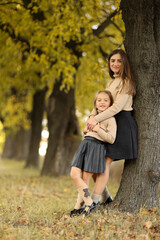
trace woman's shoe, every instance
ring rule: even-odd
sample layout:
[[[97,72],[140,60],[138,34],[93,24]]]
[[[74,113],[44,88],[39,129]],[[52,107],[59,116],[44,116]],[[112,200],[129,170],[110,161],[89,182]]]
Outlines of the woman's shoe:
[[[110,195],[104,203],[104,205],[106,205],[112,202],[113,200],[111,196]]]

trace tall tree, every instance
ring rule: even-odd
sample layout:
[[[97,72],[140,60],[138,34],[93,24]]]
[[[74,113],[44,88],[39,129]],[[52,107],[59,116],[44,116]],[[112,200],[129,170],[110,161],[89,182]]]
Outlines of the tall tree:
[[[67,93],[60,91],[61,82],[59,80],[55,85],[52,93],[49,99],[48,106],[47,114],[48,118],[48,122],[49,136],[48,147],[45,160],[42,171],[42,175],[54,175],[67,173],[69,168],[70,168],[71,160],[80,141],[80,132],[79,127],[75,113],[74,89],[73,88]]]
[[[31,120],[32,124],[31,131],[31,137],[29,143],[29,151],[27,156],[26,167],[32,166],[37,167],[39,167],[39,146],[41,138],[43,116],[45,108],[45,97],[47,89],[46,87],[45,89],[41,90],[35,92],[33,99],[33,105],[31,115]]]
[[[125,48],[130,60],[132,68],[137,85],[137,92],[135,102],[135,115],[138,125],[138,147],[139,151],[137,160],[125,161],[121,184],[115,200],[119,205],[120,208],[127,211],[133,211],[138,209],[142,206],[150,208],[157,206],[158,202],[158,184],[160,180],[160,110],[160,79],[159,81],[160,72],[160,0],[149,1],[151,0],[122,0],[121,5],[122,13],[126,31],[125,44]]]
[[[11,128],[8,132],[12,132],[12,137],[6,133],[6,142],[4,146],[3,157],[9,156],[13,158],[17,158],[21,157],[23,160],[27,160],[27,166],[37,166],[39,154],[38,155],[39,143],[41,136],[42,120],[44,109],[44,100],[45,96],[44,92],[46,92],[45,85],[41,79],[41,70],[43,71],[42,65],[40,62],[39,67],[36,62],[38,57],[38,61],[41,62],[40,57],[42,51],[39,46],[35,50],[35,46],[32,47],[33,40],[35,36],[33,36],[32,31],[36,32],[37,26],[34,21],[38,20],[43,21],[44,17],[42,12],[35,10],[36,6],[36,3],[31,4],[32,1],[1,1],[0,6],[1,15],[0,22],[0,28],[2,37],[0,45],[2,48],[0,59],[1,77],[1,82],[5,77],[6,87],[0,86],[6,90],[2,92],[2,100],[1,116],[3,119],[5,129]],[[25,134],[20,134],[26,126],[24,119],[29,115],[30,111],[32,111],[30,122],[26,123],[28,128],[31,122],[31,133],[26,139]],[[20,151],[22,143],[26,146],[27,144],[28,154],[28,158],[26,152],[26,151]],[[14,145],[20,137],[17,140],[17,135],[21,137],[21,144],[16,144],[16,150]],[[16,96],[24,93],[24,99],[20,99]],[[14,88],[18,94],[13,94],[10,90]],[[37,53],[37,57],[35,61],[35,53]],[[13,149],[12,154],[11,153],[10,149]],[[11,143],[12,139],[12,144],[8,144],[9,141]],[[33,107],[32,104],[32,97],[33,99]],[[8,101],[9,98],[13,101]],[[37,104],[37,97],[39,101]],[[8,108],[2,106],[4,105]],[[14,104],[14,107],[11,105]],[[17,153],[21,152],[21,154]]]
[[[101,42],[102,38],[105,42],[106,36],[112,36],[106,29],[112,22],[112,18],[117,14],[116,10],[108,14],[103,15],[100,14],[99,18],[100,22],[93,22],[96,21],[93,16],[95,12],[95,5],[101,2],[94,3],[91,1],[93,9],[88,3],[77,2],[75,7],[74,3],[66,5],[66,9],[63,5],[59,5],[60,12],[66,12],[62,14],[59,28],[64,29],[59,37],[59,31],[57,34],[63,44],[61,48],[63,52],[60,58],[61,65],[58,70],[62,73],[60,80],[54,86],[54,88],[49,100],[50,105],[55,107],[49,108],[48,120],[49,134],[48,147],[41,175],[52,175],[64,173],[68,173],[69,171],[72,160],[80,140],[80,134],[75,113],[75,99],[73,87],[77,87],[79,66],[82,66],[83,60],[83,53],[87,56],[84,62],[88,62],[86,70],[89,72],[90,67],[91,80],[93,84],[85,89],[86,84],[85,80],[90,83],[86,77],[85,78],[84,68],[82,68],[83,74],[80,85],[82,86],[84,81],[83,89],[81,93],[78,88],[78,97],[84,97],[84,92],[87,92],[86,96],[88,96],[88,88],[95,94],[97,89],[104,88],[106,83],[104,71],[103,72],[104,62],[103,55],[106,56],[104,43]],[[67,59],[64,60],[63,56],[65,52],[68,54],[68,59],[73,58],[72,65],[64,66],[64,61],[70,64]],[[91,105],[85,103],[81,100],[83,107],[89,108]],[[71,90],[66,94],[65,84],[68,88],[68,82]],[[96,29],[92,29],[92,24],[97,23]],[[67,167],[62,171],[62,167],[58,166],[64,166],[64,161]],[[76,23],[77,31],[71,27]],[[69,68],[65,74],[63,70],[64,67]],[[72,78],[69,77],[68,70],[72,72]],[[68,29],[67,37],[65,33],[66,26]],[[70,78],[66,83],[66,76]],[[67,21],[69,25],[64,25]],[[60,118],[57,123],[56,118]],[[98,43],[97,41],[100,36],[100,40]],[[70,14],[74,10],[74,14]],[[66,144],[66,140],[68,140],[68,144]],[[101,5],[101,11],[103,8]],[[79,109],[82,110],[81,106]]]

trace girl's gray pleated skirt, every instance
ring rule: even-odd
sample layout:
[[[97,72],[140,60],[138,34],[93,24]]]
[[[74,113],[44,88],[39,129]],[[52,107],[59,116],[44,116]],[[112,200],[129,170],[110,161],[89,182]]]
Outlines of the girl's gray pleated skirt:
[[[99,140],[95,138],[87,136],[81,143],[76,154],[72,164],[72,166],[79,168],[83,171],[94,173],[103,173],[105,170],[105,166],[106,148],[106,143]]]
[[[124,159],[126,160],[133,159],[137,158],[138,151],[137,137],[137,124],[134,118],[133,119],[132,111],[122,111],[120,112],[114,116],[116,120],[117,126],[117,133],[115,142],[112,144],[107,143],[106,153],[107,155],[108,156],[114,159],[114,161]]]

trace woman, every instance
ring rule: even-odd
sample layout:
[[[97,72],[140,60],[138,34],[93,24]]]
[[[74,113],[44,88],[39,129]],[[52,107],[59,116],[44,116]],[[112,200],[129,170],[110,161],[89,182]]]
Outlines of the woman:
[[[94,126],[104,120],[114,116],[116,120],[117,124],[117,134],[115,142],[112,144],[107,143],[106,168],[104,174],[97,175],[96,179],[96,183],[94,191],[94,194],[99,195],[101,193],[108,181],[109,175],[109,167],[113,160],[115,161],[123,159],[127,160],[137,158],[137,125],[134,119],[132,114],[133,110],[132,106],[133,102],[133,98],[136,92],[135,83],[132,76],[130,67],[128,59],[126,53],[120,49],[115,49],[110,55],[108,59],[109,74],[113,80],[108,84],[106,89],[110,91],[112,94],[114,101],[113,105],[103,112],[95,116],[95,108],[92,112],[90,117],[87,122],[87,129],[92,130]]]

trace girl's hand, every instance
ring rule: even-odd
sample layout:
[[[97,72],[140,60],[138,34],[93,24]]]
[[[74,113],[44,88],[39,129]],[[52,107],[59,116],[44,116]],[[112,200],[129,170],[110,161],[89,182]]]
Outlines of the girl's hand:
[[[95,116],[91,116],[87,121],[87,129],[90,131],[92,131],[95,126],[97,123],[97,122],[94,117]]]
[[[97,132],[99,129],[99,123],[97,124],[96,125],[93,129],[92,131]]]

